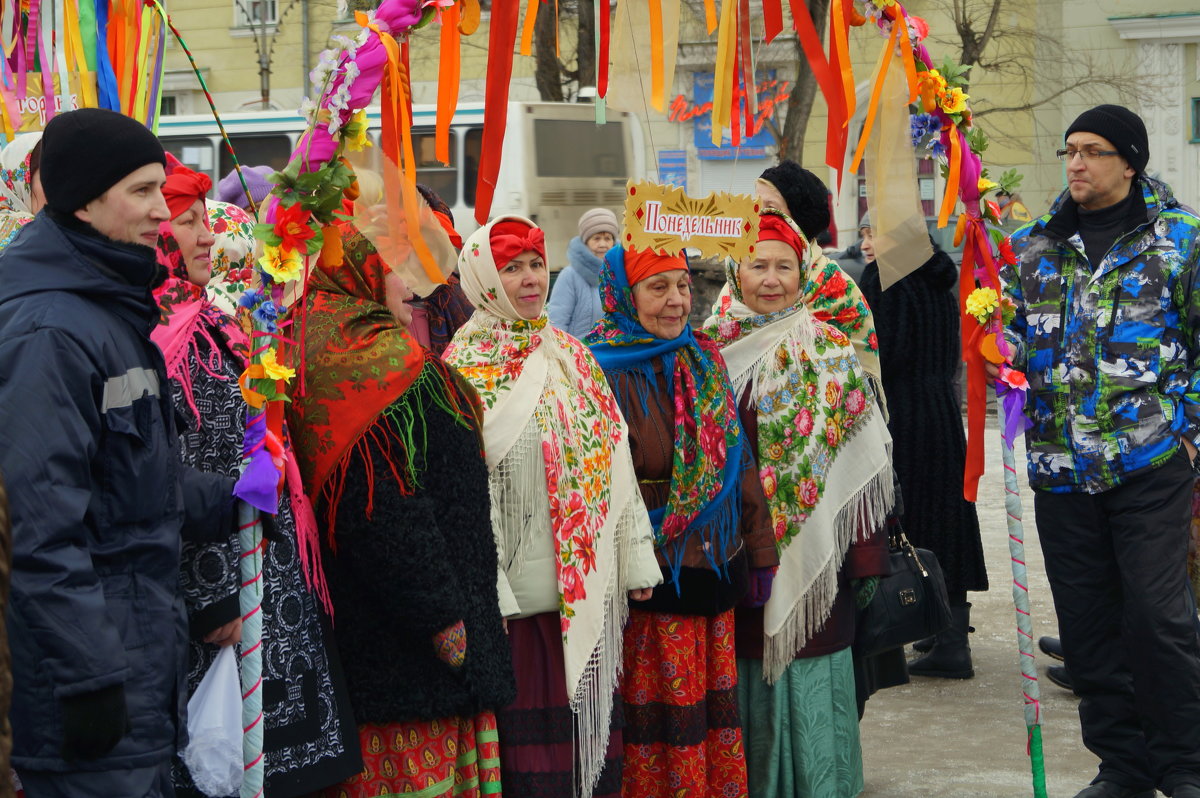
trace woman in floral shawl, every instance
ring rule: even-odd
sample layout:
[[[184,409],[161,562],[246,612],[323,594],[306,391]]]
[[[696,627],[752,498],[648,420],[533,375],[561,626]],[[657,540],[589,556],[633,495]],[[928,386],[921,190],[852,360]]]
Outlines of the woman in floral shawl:
[[[311,273],[301,305],[291,312],[303,316],[302,377],[287,409],[301,470],[324,527],[323,563],[335,614],[335,631],[362,745],[365,766],[359,774],[322,794],[331,798],[349,798],[414,793],[431,798],[477,798],[501,794],[495,710],[511,701],[515,689],[496,588],[497,558],[490,524],[487,473],[480,445],[474,394],[451,369],[419,345],[408,332],[410,291],[360,232],[344,224],[342,257],[322,255]]]
[[[724,361],[711,340],[686,325],[691,303],[691,277],[683,257],[614,248],[607,253],[600,279],[605,316],[587,340],[612,387],[628,423],[635,470],[655,531],[656,551],[665,582],[648,601],[633,601],[625,633],[622,687],[626,723],[623,797],[747,796],[745,763],[737,702],[733,606],[750,591],[755,601],[765,601],[777,561],[765,500],[739,420]]]
[[[493,501],[493,523],[500,555],[499,591],[519,681],[516,702],[498,713],[504,786],[511,794],[529,798],[620,796],[622,742],[619,727],[610,735],[613,701],[621,658],[622,635],[630,598],[646,599],[661,580],[644,503],[637,488],[626,427],[604,375],[588,349],[572,336],[548,325],[544,307],[548,279],[542,231],[524,218],[500,217],[471,235],[459,260],[463,288],[477,309],[443,355],[476,389],[484,404],[484,435]]]
[[[848,335],[815,319],[799,289],[815,250],[784,215],[769,210],[761,216],[759,237],[752,257],[727,267],[728,282],[704,328],[721,345],[736,393],[742,397],[741,416],[757,458],[781,563],[770,599],[762,608],[739,608],[737,615],[738,670],[751,793],[764,798],[803,796],[850,798],[862,791],[862,766],[851,645],[854,637],[855,595],[850,582],[887,573],[887,537],[879,533],[894,497],[887,427]]]
[[[45,198],[40,181],[41,132],[19,134],[0,151],[0,250],[7,246],[23,226],[28,223],[45,204]]]
[[[356,771],[360,760],[346,690],[326,643],[327,623],[318,600],[308,589],[301,561],[298,522],[305,517],[313,530],[312,510],[300,489],[298,472],[292,467],[264,559],[263,622],[264,628],[263,675],[267,790],[281,798],[306,794],[318,786],[334,783]],[[161,321],[151,334],[164,353],[174,405],[180,416],[180,452],[182,461],[199,469],[236,477],[241,470],[246,406],[238,386],[249,343],[235,319],[210,301],[211,296],[229,291],[228,270],[209,276],[213,241],[204,196],[210,186],[208,177],[177,165],[168,176],[163,190],[172,219],[160,228],[159,258],[168,276],[157,292]],[[240,642],[240,545],[236,531],[223,544],[183,544],[180,582],[188,610],[192,638],[188,685],[193,693],[221,647]],[[177,759],[172,776],[180,796],[198,795],[186,766]],[[252,238],[239,244],[246,253],[253,245]]]

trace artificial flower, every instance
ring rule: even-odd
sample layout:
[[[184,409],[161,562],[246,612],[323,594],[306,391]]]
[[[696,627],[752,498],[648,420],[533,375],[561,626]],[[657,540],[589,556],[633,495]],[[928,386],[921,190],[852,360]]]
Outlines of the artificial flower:
[[[918,86],[922,101],[922,108],[927,113],[931,113],[937,110],[940,99],[946,91],[948,85],[937,69],[931,69],[917,73]]]
[[[277,215],[274,227],[274,233],[282,240],[278,248],[299,252],[307,251],[309,246],[308,242],[318,234],[312,223],[312,213],[302,207],[299,202],[286,207],[281,207]]]
[[[303,260],[295,250],[279,248],[266,243],[264,247],[264,254],[258,261],[261,268],[277,282],[289,282],[299,279],[303,272]]]
[[[368,134],[368,124],[365,110],[359,110],[353,114],[350,120],[342,129],[341,133],[343,142],[349,151],[362,151],[365,147],[372,146]]]
[[[261,357],[261,364],[263,367],[265,378],[273,380],[279,380],[290,381],[295,375],[295,370],[279,363],[276,358],[276,351],[273,347],[265,351]]]
[[[977,184],[978,191],[982,195],[990,191],[999,187],[999,184],[986,178],[980,177]]]
[[[940,98],[940,106],[943,111],[948,114],[961,114],[967,109],[966,100],[970,97],[958,87],[954,87],[945,91]]]
[[[999,296],[993,288],[987,287],[983,287],[974,289],[968,296],[966,302],[966,312],[972,316],[981,324],[986,324],[991,318],[999,303]]]
[[[927,22],[921,17],[910,14],[906,17],[911,36],[918,42],[922,41],[929,35],[929,27]]]
[[[896,0],[873,0],[874,4],[880,9],[885,9],[893,6],[896,4]]]
[[[1010,241],[1007,237],[1000,241],[998,248],[1001,258],[1004,263],[1012,266],[1016,266],[1017,260]]]

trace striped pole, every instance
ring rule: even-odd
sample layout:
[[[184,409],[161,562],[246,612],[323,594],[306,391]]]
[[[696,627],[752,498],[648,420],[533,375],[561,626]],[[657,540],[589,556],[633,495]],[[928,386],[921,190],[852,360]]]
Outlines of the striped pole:
[[[1028,578],[1025,557],[1021,498],[1018,491],[1018,480],[1013,447],[1006,442],[1002,445],[1005,488],[1005,503],[1013,577],[1013,596],[1016,616],[1022,691],[1028,736],[1028,754],[1031,759],[1034,798],[1047,798],[1044,757],[1042,745],[1040,691],[1034,652],[1034,641],[1028,590]]]
[[[262,684],[262,527],[257,509],[243,501],[238,501],[241,587],[239,597],[241,614],[243,622],[240,655],[240,672],[242,688],[242,709],[244,773],[239,798],[259,798],[263,795],[264,779]]]

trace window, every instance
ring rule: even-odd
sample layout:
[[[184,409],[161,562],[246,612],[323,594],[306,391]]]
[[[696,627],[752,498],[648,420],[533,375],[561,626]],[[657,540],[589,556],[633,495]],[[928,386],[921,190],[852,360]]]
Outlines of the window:
[[[624,178],[627,174],[624,146],[624,125],[598,125],[589,120],[534,119],[534,130],[537,176],[544,178],[564,177],[573,178],[607,177]]]
[[[464,144],[464,167],[463,184],[464,204],[473,208],[476,202],[476,191],[482,144],[482,128],[471,128],[466,132]]]
[[[187,167],[211,176],[214,162],[213,143],[208,137],[182,138],[175,138],[171,137],[161,139],[165,149],[176,157]]]
[[[429,187],[449,206],[453,206],[457,200],[457,160],[455,131],[451,130],[450,165],[445,167],[436,157],[436,141],[434,132],[414,132],[413,142],[417,171],[417,181]]]
[[[234,0],[236,26],[241,27],[248,27],[265,23],[269,25],[278,24],[278,9],[277,0]]]
[[[240,163],[244,166],[253,166],[266,165],[277,171],[286,167],[293,149],[290,138],[285,135],[243,135],[233,137],[232,142]],[[225,176],[233,167],[233,162],[223,143],[220,148],[220,161],[219,176]]]
[[[161,98],[160,103],[160,116],[173,115],[178,115],[177,96],[164,94]]]

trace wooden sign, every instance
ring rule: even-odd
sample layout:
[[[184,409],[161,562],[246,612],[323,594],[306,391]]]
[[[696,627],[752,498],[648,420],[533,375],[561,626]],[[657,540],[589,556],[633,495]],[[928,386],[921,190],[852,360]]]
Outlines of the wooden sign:
[[[655,249],[668,254],[677,254],[686,248],[699,250],[702,255],[712,257],[729,257],[740,260],[751,255],[758,235],[759,205],[756,199],[749,195],[716,192],[699,199],[690,197],[679,187],[659,185],[648,181],[631,182],[627,184],[622,245],[642,250]]]

